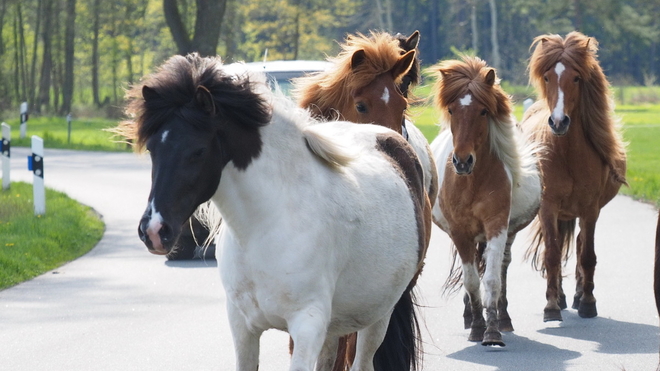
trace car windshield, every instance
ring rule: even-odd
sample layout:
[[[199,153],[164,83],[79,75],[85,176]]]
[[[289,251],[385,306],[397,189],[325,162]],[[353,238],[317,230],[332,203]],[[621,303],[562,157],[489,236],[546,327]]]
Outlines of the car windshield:
[[[293,61],[275,61],[261,62],[245,63],[250,69],[264,71],[268,75],[271,88],[275,88],[277,84],[283,93],[289,95],[292,87],[291,79],[323,71],[329,68],[331,63],[324,61],[306,61],[297,60]]]

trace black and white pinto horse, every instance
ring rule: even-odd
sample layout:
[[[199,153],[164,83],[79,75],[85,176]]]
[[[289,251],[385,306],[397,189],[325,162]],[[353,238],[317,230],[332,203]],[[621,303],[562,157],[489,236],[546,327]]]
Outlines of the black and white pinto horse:
[[[264,74],[247,72],[241,64],[222,65],[219,59],[193,55],[173,57],[129,92],[128,119],[117,130],[135,141],[138,150],[146,147],[152,159],[152,185],[147,208],[139,224],[139,236],[153,254],[167,254],[175,243],[183,225],[199,204],[211,199],[221,212],[222,222],[216,242],[221,277],[227,296],[227,311],[235,346],[237,370],[254,371],[258,369],[260,334],[270,328],[288,331],[296,345],[289,370],[332,370],[339,337],[358,330],[357,358],[351,370],[414,370],[420,353],[412,290],[421,267],[430,232],[430,206],[424,204],[422,170],[414,151],[400,135],[384,127],[343,122],[321,123],[312,119],[307,111],[298,108],[283,95],[269,91]]]

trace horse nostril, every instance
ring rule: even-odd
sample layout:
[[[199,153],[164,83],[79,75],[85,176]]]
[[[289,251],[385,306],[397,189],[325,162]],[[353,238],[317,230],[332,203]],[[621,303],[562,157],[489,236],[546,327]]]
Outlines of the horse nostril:
[[[159,232],[159,234],[163,243],[165,243],[171,240],[173,236],[173,232],[171,227],[170,227],[168,223],[163,223],[161,228]]]
[[[566,115],[562,120],[563,121],[561,123],[562,127],[566,127],[570,125],[570,117]]]
[[[549,116],[548,121],[548,123],[550,127],[554,127],[554,121],[551,116],[550,118]]]
[[[474,161],[474,158],[472,154],[470,154],[466,162],[467,162],[468,167],[469,166],[473,165]]]

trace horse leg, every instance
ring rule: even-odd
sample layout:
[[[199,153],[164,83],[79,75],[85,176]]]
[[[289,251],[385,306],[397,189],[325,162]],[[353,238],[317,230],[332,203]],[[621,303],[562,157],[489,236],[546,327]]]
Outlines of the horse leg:
[[[561,308],[559,304],[559,297],[561,290],[561,243],[559,239],[559,234],[557,218],[555,213],[545,211],[542,209],[540,213],[542,229],[543,229],[543,237],[545,245],[544,260],[544,264],[546,268],[546,277],[547,281],[546,296],[547,303],[544,309],[544,322],[553,321],[562,321]]]
[[[486,320],[486,328],[482,345],[492,345],[505,346],[502,340],[502,336],[498,328],[498,302],[500,298],[502,283],[502,269],[505,249],[508,240],[506,227],[497,235],[489,240],[484,254],[484,258],[486,262],[486,267],[483,279],[484,283],[485,293],[484,301],[487,315]]]
[[[572,303],[572,308],[576,310],[579,309],[580,301],[583,294],[583,276],[581,267],[579,263],[579,257],[582,253],[584,246],[583,232],[581,231],[577,235],[576,250],[576,257],[578,257],[578,263],[576,263],[575,273],[576,285],[573,304]]]
[[[471,328],[472,320],[472,313],[471,309],[470,298],[467,292],[463,296],[464,308],[463,316],[464,320],[464,327],[465,329],[469,329]]]
[[[329,371],[336,370],[339,362],[342,367],[337,370],[343,370],[343,360],[338,359],[339,350],[340,346],[340,337],[328,335],[326,338],[316,364],[316,371]]]
[[[463,263],[463,277],[464,285],[469,301],[471,308],[471,314],[472,321],[470,325],[471,330],[468,339],[469,341],[478,342],[483,341],[486,328],[486,324],[483,315],[483,308],[479,289],[480,283],[478,270],[475,262],[470,262],[466,263]]]
[[[349,369],[352,371],[374,371],[374,356],[385,338],[391,315],[391,313],[375,323],[359,331],[357,335],[356,354],[352,367]]]
[[[580,227],[583,234],[583,246],[578,257],[578,263],[582,272],[582,287],[583,291],[578,308],[578,313],[581,318],[592,318],[597,316],[596,300],[593,294],[594,286],[594,274],[597,261],[594,246],[595,225],[598,215],[593,218],[580,218]]]
[[[507,285],[507,274],[508,268],[512,259],[511,256],[511,247],[516,235],[512,235],[507,240],[502,261],[501,284],[501,291],[498,303],[498,327],[500,332],[509,332],[514,331],[509,313],[508,314]]]
[[[236,371],[257,371],[259,366],[259,341],[262,331],[255,332],[250,330],[245,322],[245,318],[240,311],[234,304],[228,301],[227,306],[229,322],[235,349],[236,361]]]
[[[290,371],[312,371],[326,342],[327,329],[329,322],[329,312],[316,307],[309,307],[304,309],[288,321],[288,328],[290,335],[293,340],[294,346],[291,362]],[[336,355],[336,344],[334,347],[333,362]],[[333,341],[337,343],[337,337]],[[332,347],[332,344],[327,347]]]

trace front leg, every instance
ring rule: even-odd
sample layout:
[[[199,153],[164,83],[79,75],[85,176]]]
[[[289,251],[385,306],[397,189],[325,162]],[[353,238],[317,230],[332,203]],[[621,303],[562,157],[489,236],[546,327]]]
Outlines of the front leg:
[[[497,316],[497,307],[500,296],[502,281],[502,268],[505,248],[508,237],[508,228],[505,228],[496,235],[488,240],[486,249],[484,252],[484,257],[486,264],[486,268],[483,279],[485,288],[485,293],[484,302],[486,309],[487,316],[486,323],[486,328],[482,345],[493,345],[504,346],[501,333],[499,331]]]
[[[289,333],[293,341],[294,347],[291,362],[290,371],[309,371],[313,370],[325,343],[327,347],[326,351],[330,351],[330,347],[334,347],[334,353],[331,358],[334,360],[336,353],[337,338],[334,339],[334,346],[326,342],[327,329],[330,322],[330,310],[323,309],[321,306],[309,306],[294,315],[291,319],[287,321]],[[323,367],[331,361],[323,360],[322,365]],[[325,359],[331,356],[328,353],[324,352]]]
[[[357,337],[356,354],[354,362],[350,370],[353,371],[374,371],[374,356],[381,345],[385,337],[390,320],[391,313],[371,325],[359,331]]]
[[[508,312],[507,285],[507,276],[508,268],[512,259],[511,258],[511,247],[514,241],[516,235],[514,234],[507,239],[502,262],[501,283],[501,290],[498,302],[498,316],[497,314],[499,332],[510,332],[514,330],[510,316]]]
[[[257,371],[259,367],[259,340],[263,331],[251,329],[246,325],[246,319],[237,307],[228,299],[227,307],[229,322],[234,344],[236,359],[236,371]]]

